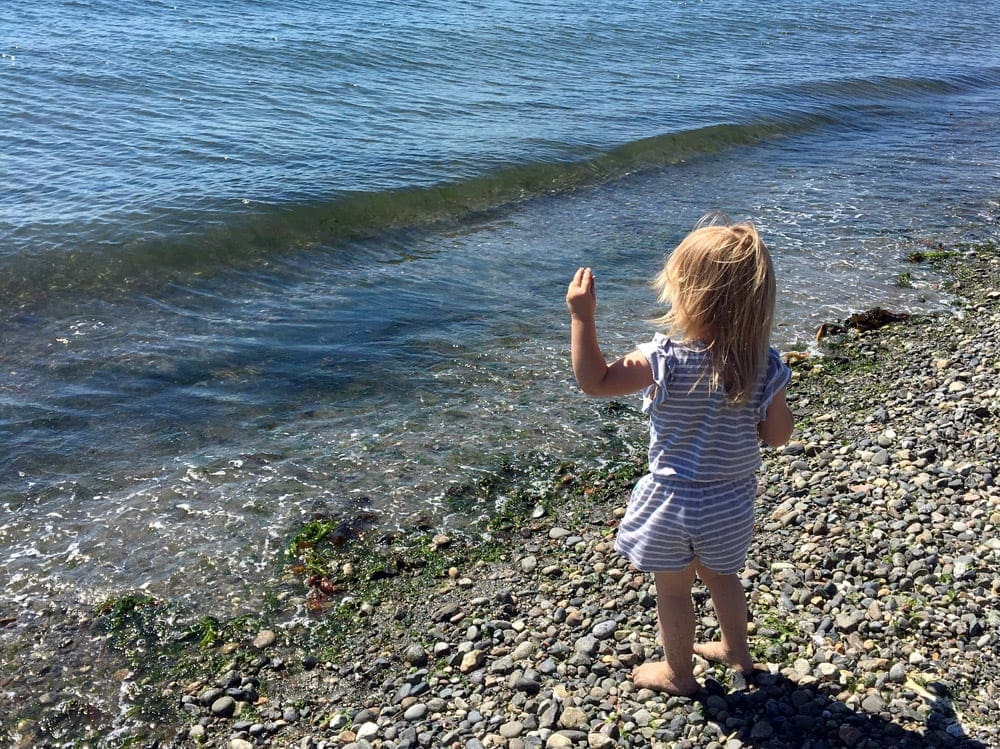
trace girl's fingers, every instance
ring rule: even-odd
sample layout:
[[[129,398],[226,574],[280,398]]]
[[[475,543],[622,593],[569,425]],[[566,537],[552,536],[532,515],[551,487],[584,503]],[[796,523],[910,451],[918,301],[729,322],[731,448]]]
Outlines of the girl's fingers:
[[[582,287],[584,274],[585,269],[581,267],[575,273],[570,283],[570,291]]]
[[[575,273],[570,284],[570,293],[577,292],[588,293],[592,295],[596,293],[595,288],[595,278],[590,267],[580,267]]]

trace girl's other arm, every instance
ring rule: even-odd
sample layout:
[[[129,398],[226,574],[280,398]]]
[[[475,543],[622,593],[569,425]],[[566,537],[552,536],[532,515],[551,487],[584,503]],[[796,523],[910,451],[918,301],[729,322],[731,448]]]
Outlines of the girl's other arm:
[[[791,436],[794,428],[794,417],[787,404],[786,397],[786,389],[782,388],[775,395],[767,408],[767,414],[764,420],[758,423],[758,434],[761,440],[771,447],[775,447],[785,444]]]
[[[651,366],[641,352],[635,351],[608,365],[598,345],[595,317],[596,309],[596,283],[590,268],[579,268],[570,284],[565,298],[571,314],[571,346],[574,374],[582,390],[590,396],[613,396],[629,394],[645,388],[653,382]]]

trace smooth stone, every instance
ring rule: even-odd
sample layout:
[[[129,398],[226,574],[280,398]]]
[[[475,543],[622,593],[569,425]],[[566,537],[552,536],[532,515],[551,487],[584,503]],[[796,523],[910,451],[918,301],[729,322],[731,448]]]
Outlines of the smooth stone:
[[[750,735],[751,738],[757,741],[770,739],[774,734],[774,727],[766,720],[760,720],[755,722],[751,730]]]
[[[230,696],[226,695],[218,698],[211,704],[211,712],[215,715],[223,717],[229,717],[235,712],[236,701]]]
[[[587,635],[576,641],[574,648],[576,652],[583,655],[592,656],[599,650],[599,643],[597,639],[591,635]]]
[[[878,693],[872,693],[863,698],[861,705],[864,710],[871,714],[877,714],[884,710],[886,706],[884,699]]]
[[[515,680],[513,686],[515,690],[531,695],[537,695],[541,690],[541,686],[538,680],[524,676],[521,676]]]
[[[564,709],[558,721],[560,727],[565,729],[576,730],[584,728],[588,725],[588,720],[587,715],[582,709],[575,707],[568,707]]]
[[[605,620],[595,624],[592,630],[593,636],[599,640],[604,640],[613,637],[617,629],[617,623],[613,620]]]
[[[411,722],[422,719],[428,713],[428,706],[424,703],[416,703],[408,708],[403,715],[404,719]]]
[[[374,722],[365,722],[357,730],[355,735],[358,741],[367,740],[373,738],[378,734],[379,730],[378,724]]]
[[[404,655],[404,662],[412,666],[419,668],[425,666],[428,661],[428,656],[423,647],[418,644],[411,644],[407,649]]]
[[[476,649],[467,653],[462,657],[459,669],[461,673],[466,674],[479,668],[485,660],[482,650]]]
[[[589,749],[611,749],[616,746],[618,742],[614,738],[598,733],[590,733],[588,736],[588,745]]]
[[[839,673],[839,669],[835,664],[829,663],[820,663],[816,668],[817,671],[822,677],[829,678]]]
[[[276,635],[274,631],[270,630],[261,630],[254,639],[252,644],[255,648],[264,649],[274,645],[276,641]]]
[[[512,739],[521,736],[524,731],[524,724],[519,721],[515,720],[502,724],[499,728],[499,734],[505,739]]]
[[[526,640],[517,646],[511,654],[511,658],[515,661],[525,660],[531,658],[537,650],[537,645],[533,642],[529,640]]]
[[[905,664],[901,663],[896,663],[890,667],[888,675],[889,681],[895,683],[905,683],[907,676],[907,668]]]

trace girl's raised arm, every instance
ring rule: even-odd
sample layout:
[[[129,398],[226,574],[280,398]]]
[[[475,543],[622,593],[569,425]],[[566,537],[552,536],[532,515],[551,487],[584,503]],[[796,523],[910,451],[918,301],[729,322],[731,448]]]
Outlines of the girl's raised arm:
[[[574,374],[582,390],[589,395],[606,397],[633,393],[653,384],[652,371],[647,359],[637,350],[608,365],[598,345],[595,316],[596,310],[596,281],[590,268],[579,268],[570,282],[566,297],[566,302],[571,314],[571,349]]]

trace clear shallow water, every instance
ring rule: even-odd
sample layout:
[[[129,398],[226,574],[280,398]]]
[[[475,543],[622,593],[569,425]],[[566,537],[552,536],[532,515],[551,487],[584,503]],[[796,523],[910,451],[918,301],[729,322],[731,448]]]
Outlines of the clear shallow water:
[[[317,510],[336,513],[370,506],[388,527],[418,522],[461,528],[489,506],[458,512],[443,496],[447,487],[526,457],[600,459],[615,441],[600,405],[576,393],[568,363],[563,291],[573,269],[584,262],[598,269],[602,337],[611,356],[651,334],[642,320],[654,312],[645,282],[670,247],[709,209],[755,219],[774,250],[782,292],[776,341],[781,348],[806,348],[818,323],[875,305],[917,311],[942,307],[932,279],[902,261],[916,247],[995,235],[1000,191],[1000,57],[993,44],[1000,14],[994,3],[890,3],[876,14],[864,4],[799,4],[789,11],[753,3],[615,4],[603,9],[513,3],[478,7],[296,4],[263,0],[233,10],[206,3],[12,2],[0,8],[0,159],[8,188],[0,198],[0,353],[5,369],[0,388],[0,560],[11,607],[42,594],[88,602],[137,586],[208,609],[255,586],[294,525]],[[902,271],[913,271],[917,289],[894,286]]]

